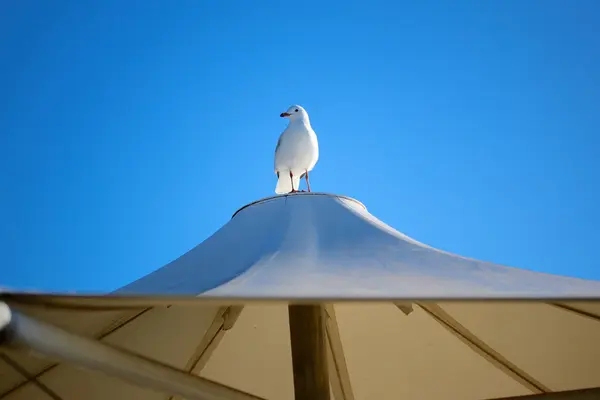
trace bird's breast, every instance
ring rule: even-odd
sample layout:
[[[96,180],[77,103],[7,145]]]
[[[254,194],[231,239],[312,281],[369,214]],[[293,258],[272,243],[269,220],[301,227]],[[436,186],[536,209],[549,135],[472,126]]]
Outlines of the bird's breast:
[[[318,142],[315,134],[312,130],[304,129],[296,129],[292,128],[282,132],[280,143],[275,155],[275,165],[276,169],[300,169],[305,170],[313,167],[318,157]]]

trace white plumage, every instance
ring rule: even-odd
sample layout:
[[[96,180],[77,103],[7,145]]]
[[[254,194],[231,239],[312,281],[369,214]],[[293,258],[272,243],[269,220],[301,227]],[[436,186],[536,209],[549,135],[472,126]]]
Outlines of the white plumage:
[[[279,116],[290,119],[289,124],[280,136],[275,150],[274,163],[275,172],[278,176],[277,185],[275,191],[278,195],[296,191],[299,189],[300,178],[305,177],[307,183],[308,191],[310,191],[310,185],[308,177],[308,172],[312,170],[317,162],[319,155],[318,142],[317,137],[311,126],[307,112],[301,106],[295,105],[291,105],[288,110]]]

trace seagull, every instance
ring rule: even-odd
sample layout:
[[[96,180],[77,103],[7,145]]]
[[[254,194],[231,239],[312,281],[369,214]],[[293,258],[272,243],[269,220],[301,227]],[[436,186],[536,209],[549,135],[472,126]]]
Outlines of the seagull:
[[[280,117],[289,119],[290,121],[286,129],[281,133],[275,150],[274,161],[274,168],[278,179],[275,191],[278,194],[298,192],[299,184],[301,178],[305,177],[308,191],[310,193],[309,173],[314,167],[318,160],[319,154],[317,137],[310,124],[309,117],[305,109],[298,105],[291,105],[287,111],[280,114]]]

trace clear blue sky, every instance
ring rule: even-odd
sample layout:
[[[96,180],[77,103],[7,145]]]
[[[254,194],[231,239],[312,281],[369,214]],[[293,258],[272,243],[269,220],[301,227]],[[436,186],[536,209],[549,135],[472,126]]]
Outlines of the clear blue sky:
[[[600,1],[549,0],[333,2],[309,1],[51,1],[20,0],[0,4],[0,134],[2,204],[0,286],[46,290],[101,292],[115,289],[180,256],[225,224],[236,209],[251,201],[274,194],[273,152],[278,136],[287,123],[278,115],[294,102],[305,106],[320,140],[321,158],[311,176],[313,190],[349,195],[365,203],[373,214],[414,239],[454,253],[513,266],[599,280],[600,220],[598,181],[600,170]]]

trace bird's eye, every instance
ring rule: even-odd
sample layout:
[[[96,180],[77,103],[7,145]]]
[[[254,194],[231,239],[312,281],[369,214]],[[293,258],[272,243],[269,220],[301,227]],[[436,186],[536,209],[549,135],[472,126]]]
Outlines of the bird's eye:
[[[295,108],[295,112],[298,112],[300,110],[296,109]]]

